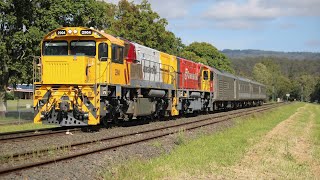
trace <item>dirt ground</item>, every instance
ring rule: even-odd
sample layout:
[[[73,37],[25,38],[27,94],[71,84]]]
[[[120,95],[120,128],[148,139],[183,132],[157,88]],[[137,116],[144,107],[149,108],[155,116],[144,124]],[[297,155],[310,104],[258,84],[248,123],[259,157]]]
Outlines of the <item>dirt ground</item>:
[[[290,117],[276,126],[276,127],[265,135],[259,142],[249,149],[240,162],[230,167],[217,167],[216,165],[212,165],[213,168],[218,169],[213,174],[196,177],[199,179],[273,179],[320,179],[320,163],[314,159],[312,155],[313,151],[312,147],[311,130],[314,125],[316,116],[309,108],[308,104],[298,109],[299,110]]]

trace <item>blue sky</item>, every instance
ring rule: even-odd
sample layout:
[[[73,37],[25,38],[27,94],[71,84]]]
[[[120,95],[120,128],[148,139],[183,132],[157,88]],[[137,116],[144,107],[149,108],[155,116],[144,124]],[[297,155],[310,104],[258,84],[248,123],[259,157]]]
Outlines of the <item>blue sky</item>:
[[[291,52],[292,51],[299,51],[320,52],[320,0],[149,0],[153,9],[160,14],[160,16],[167,19],[169,23],[167,29],[175,33],[177,37],[180,37],[185,44],[189,44],[195,41],[202,42],[209,42],[221,50],[226,49],[255,49],[281,51]],[[119,0],[105,0],[116,4]],[[134,0],[135,3],[140,3],[142,0]]]

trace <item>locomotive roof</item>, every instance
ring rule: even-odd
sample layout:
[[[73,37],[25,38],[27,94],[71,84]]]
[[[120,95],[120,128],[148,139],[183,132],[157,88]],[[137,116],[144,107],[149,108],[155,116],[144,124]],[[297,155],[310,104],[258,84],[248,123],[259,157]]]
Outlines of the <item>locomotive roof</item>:
[[[262,86],[266,86],[258,82],[242,77],[233,75],[234,74],[229,73],[225,71],[214,68],[212,68],[214,72],[223,76],[234,78],[239,80],[247,82],[258,85]]]
[[[53,33],[61,30],[66,30],[64,31],[73,30],[77,30],[79,32],[83,30],[89,30],[94,32],[95,34],[93,36],[96,38],[105,38],[111,41],[111,43],[123,46],[124,45],[124,41],[113,36],[102,31],[97,30],[92,28],[80,27],[60,27],[62,28],[58,28],[50,32],[46,35],[45,35],[44,39],[51,39],[56,37],[57,36]],[[96,33],[97,36],[95,36]],[[66,37],[68,37],[67,35]]]
[[[228,77],[237,79],[238,77],[232,74],[225,71],[214,68],[212,68],[215,73],[218,74]]]

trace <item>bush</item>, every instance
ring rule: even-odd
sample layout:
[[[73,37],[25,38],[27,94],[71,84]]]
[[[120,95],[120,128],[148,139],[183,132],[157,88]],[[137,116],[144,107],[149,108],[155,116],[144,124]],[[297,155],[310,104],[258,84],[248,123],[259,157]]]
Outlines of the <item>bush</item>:
[[[14,100],[14,96],[13,92],[6,92],[5,97],[6,100]]]

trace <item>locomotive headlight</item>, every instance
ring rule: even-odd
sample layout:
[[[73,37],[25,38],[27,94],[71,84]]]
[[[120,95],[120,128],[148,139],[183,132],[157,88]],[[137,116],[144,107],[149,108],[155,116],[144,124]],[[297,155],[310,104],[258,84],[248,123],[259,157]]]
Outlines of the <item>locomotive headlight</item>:
[[[84,119],[87,120],[89,119],[89,113],[84,113],[83,116]]]
[[[36,91],[36,95],[39,96],[41,95],[41,91]]]
[[[76,29],[72,32],[75,34],[79,33],[78,32]]]
[[[72,34],[72,30],[70,28],[68,31],[69,34]]]

